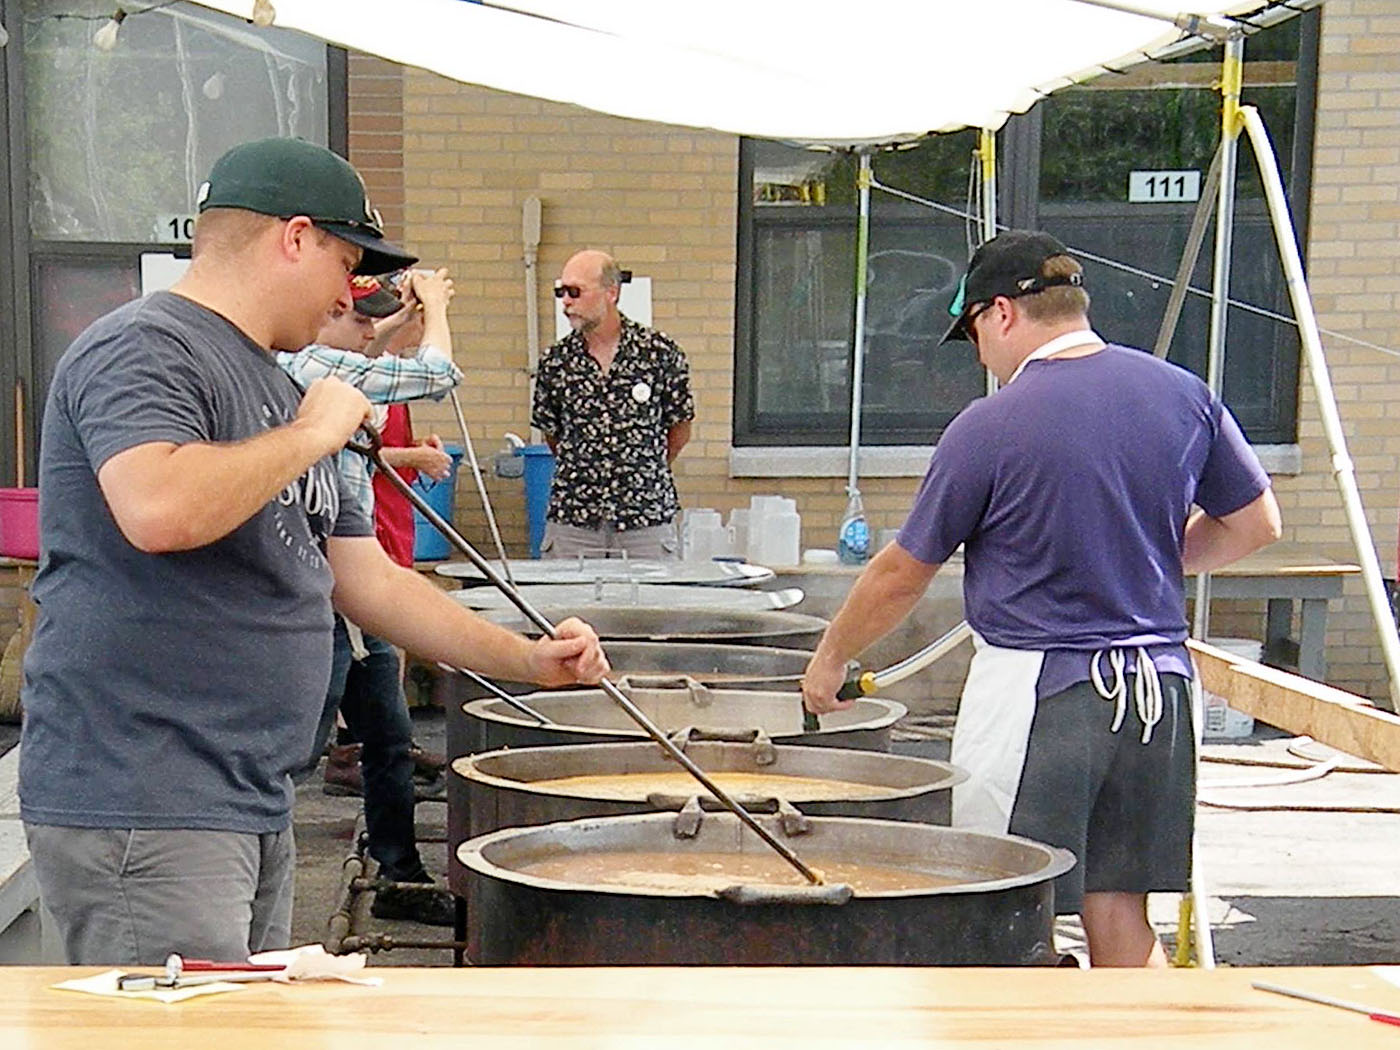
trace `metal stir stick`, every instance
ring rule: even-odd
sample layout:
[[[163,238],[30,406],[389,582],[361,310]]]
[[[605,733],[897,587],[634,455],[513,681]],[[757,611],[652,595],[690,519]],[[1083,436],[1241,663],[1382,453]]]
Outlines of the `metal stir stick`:
[[[367,422],[360,427],[370,438],[367,446],[351,441],[345,447],[368,458],[386,474],[392,485],[413,504],[425,518],[468,558],[477,569],[516,606],[519,611],[550,638],[558,638],[555,626],[528,602],[511,583],[507,582],[475,548],[432,508],[395,472],[386,468],[381,455],[382,441],[377,429]],[[711,779],[697,764],[678,747],[612,682],[605,678],[598,685],[622,710],[715,798],[813,885],[821,885],[824,880]]]
[[[457,421],[461,430],[465,448],[492,537],[501,561],[501,566],[507,580],[514,584],[509,562],[485,484],[456,389],[452,388],[450,395]]]

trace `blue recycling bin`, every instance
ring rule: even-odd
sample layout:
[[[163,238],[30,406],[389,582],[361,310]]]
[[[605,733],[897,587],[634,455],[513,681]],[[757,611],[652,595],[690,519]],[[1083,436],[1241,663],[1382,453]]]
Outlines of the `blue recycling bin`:
[[[517,454],[524,458],[524,482],[530,556],[536,559],[540,558],[540,549],[544,534],[555,466],[555,458],[548,445],[542,443],[529,445],[517,449]]]
[[[462,446],[446,445],[443,450],[452,458],[451,473],[443,480],[437,482],[420,471],[412,486],[430,507],[445,520],[452,524],[456,475],[464,454]],[[414,558],[418,561],[443,560],[450,556],[453,548],[449,542],[415,507],[413,512],[414,524]]]

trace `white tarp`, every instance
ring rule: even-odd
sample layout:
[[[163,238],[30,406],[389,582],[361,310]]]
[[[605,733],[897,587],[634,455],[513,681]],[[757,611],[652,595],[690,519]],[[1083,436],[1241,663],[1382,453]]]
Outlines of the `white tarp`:
[[[1184,33],[1168,22],[1072,0],[815,0],[801,3],[760,0],[503,0],[498,4],[453,0],[274,0],[276,25],[464,82],[638,119],[791,141],[836,144],[898,141],[966,126],[994,128],[1054,89],[1135,63],[1179,41]],[[1184,9],[1189,14],[1253,16],[1314,6],[1322,0],[1199,2]],[[1125,0],[1131,7],[1176,16],[1194,0]],[[248,18],[253,0],[196,0],[204,6]]]

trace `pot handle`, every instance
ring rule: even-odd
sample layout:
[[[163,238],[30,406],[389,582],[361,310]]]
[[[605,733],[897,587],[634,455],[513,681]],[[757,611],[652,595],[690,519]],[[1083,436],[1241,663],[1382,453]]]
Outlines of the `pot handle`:
[[[690,693],[692,701],[698,706],[707,706],[710,701],[708,686],[688,675],[652,675],[628,673],[617,677],[616,683],[624,692],[635,689],[685,689]]]
[[[718,891],[719,898],[733,904],[748,906],[759,905],[844,905],[853,897],[853,888],[844,882],[811,886],[784,887],[763,885],[734,885]]]
[[[698,834],[705,812],[725,811],[725,807],[709,795],[684,795],[653,792],[647,795],[647,805],[658,811],[678,811],[676,820],[673,824],[673,834],[679,838],[693,838]],[[794,804],[783,798],[775,796],[750,796],[738,795],[733,798],[750,813],[777,814],[785,836],[794,837],[811,831],[811,821]]]
[[[761,766],[774,764],[777,757],[772,740],[762,728],[708,727],[688,726],[671,734],[671,741],[682,750],[692,741],[752,743],[755,762]]]

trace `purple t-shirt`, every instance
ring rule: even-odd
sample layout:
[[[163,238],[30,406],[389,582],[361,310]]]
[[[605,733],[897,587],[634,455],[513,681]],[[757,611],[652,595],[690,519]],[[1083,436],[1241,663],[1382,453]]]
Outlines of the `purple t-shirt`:
[[[1113,345],[1085,357],[1032,361],[1012,384],[966,408],[943,433],[898,542],[911,556],[930,564],[945,562],[959,544],[965,545],[964,607],[969,624],[993,646],[1051,651],[1042,674],[1041,696],[1088,678],[1086,653],[1118,646],[1145,646],[1161,670],[1189,673],[1181,547],[1186,518],[1193,503],[1217,518],[1241,509],[1265,491],[1270,481],[1232,416],[1195,375],[1140,351]],[[1070,649],[1072,671],[1058,652]]]

